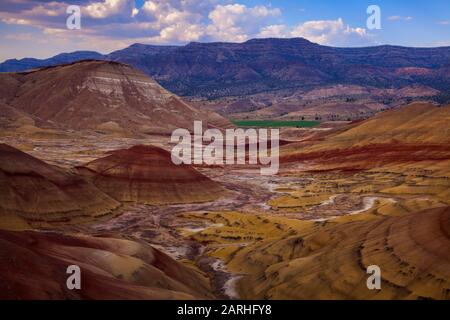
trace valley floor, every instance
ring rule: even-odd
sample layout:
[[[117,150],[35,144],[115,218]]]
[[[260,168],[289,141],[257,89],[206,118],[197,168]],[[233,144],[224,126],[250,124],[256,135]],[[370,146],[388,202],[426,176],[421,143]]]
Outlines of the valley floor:
[[[307,172],[300,164],[284,165],[278,176],[260,176],[259,170],[232,168],[198,168],[202,173],[226,187],[229,191],[217,201],[205,203],[157,206],[129,203],[119,208],[114,217],[105,217],[97,221],[84,221],[78,224],[54,226],[55,230],[73,234],[102,235],[106,234],[147,243],[165,252],[182,263],[202,271],[209,277],[215,296],[219,298],[240,299],[348,299],[363,298],[399,299],[427,298],[450,299],[450,258],[447,253],[450,222],[441,220],[448,219],[450,176],[416,169],[405,171],[384,168],[351,172]],[[169,147],[158,137],[154,141],[122,138],[102,139],[95,135],[77,139],[53,139],[1,138],[6,142],[38,158],[63,167],[70,168],[94,159],[109,150],[127,147],[138,144],[154,144]],[[380,265],[382,271],[383,289],[374,293],[365,287],[366,267],[372,264]],[[438,228],[438,220],[449,229]]]

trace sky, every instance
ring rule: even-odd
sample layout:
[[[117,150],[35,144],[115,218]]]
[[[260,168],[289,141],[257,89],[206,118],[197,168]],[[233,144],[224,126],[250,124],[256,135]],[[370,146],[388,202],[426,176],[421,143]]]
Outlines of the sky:
[[[419,47],[450,46],[450,0],[274,0],[270,1],[262,0],[68,0],[62,1],[14,0],[0,0],[0,60],[25,57],[46,58],[64,52],[87,50],[108,53],[135,43],[158,44],[185,44],[191,42],[211,42],[215,41],[242,42],[252,38],[281,37],[285,38],[302,37],[319,44],[342,47],[354,47],[386,44]],[[69,29],[66,22],[70,15],[66,10],[71,4],[80,7],[80,29]],[[367,13],[368,5],[377,5],[380,10],[380,29],[368,28],[367,21],[373,12]]]

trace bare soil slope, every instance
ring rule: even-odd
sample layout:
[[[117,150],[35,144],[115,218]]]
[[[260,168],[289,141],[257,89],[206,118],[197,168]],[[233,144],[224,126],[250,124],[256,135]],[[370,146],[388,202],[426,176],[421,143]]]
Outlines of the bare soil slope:
[[[324,141],[305,147],[305,141],[300,144],[293,143],[282,148],[281,159],[285,162],[301,162],[305,164],[312,164],[311,169],[322,170],[340,169],[353,170],[369,169],[374,167],[378,167],[388,164],[426,161],[437,162],[448,161],[450,157],[450,129],[448,125],[450,121],[450,106],[438,107],[432,104],[422,103],[415,103],[397,110],[385,112],[358,124],[350,126],[348,130],[331,135],[326,136]]]
[[[196,109],[163,88],[151,78],[131,67],[120,63],[100,61],[83,61],[77,63],[40,69],[18,74],[0,74],[0,82],[4,87],[0,92],[3,103],[38,120],[39,125],[80,130],[87,129],[104,131],[111,127],[116,131],[118,127],[125,131],[136,132],[169,134],[176,128],[192,128],[194,120],[202,120],[206,126],[215,127],[229,124],[225,119],[214,113],[201,111]]]
[[[101,191],[92,184],[74,174],[48,164],[5,144],[0,144],[0,225],[14,227],[17,216],[31,221],[67,221],[72,218],[100,216],[108,213],[120,206],[118,202]]]
[[[182,203],[211,201],[218,198],[224,191],[219,184],[203,175],[188,165],[176,165],[172,162],[170,153],[158,147],[140,145],[128,149],[115,151],[105,157],[93,161],[78,169],[81,173],[91,177],[94,184],[111,196],[121,201],[129,201],[153,204]]]
[[[450,207],[442,207],[400,216],[390,217],[381,216],[334,224],[319,225],[306,232],[302,230],[299,235],[278,239],[272,239],[243,249],[233,256],[230,265],[242,272],[251,271],[250,275],[242,280],[239,285],[244,298],[303,299],[450,299]],[[366,268],[371,265],[378,265],[382,271],[382,290],[368,290],[366,286],[367,273]]]
[[[55,233],[44,233],[29,231],[16,232],[0,230],[0,295],[0,299],[184,299],[213,298],[207,278],[197,270],[183,265],[153,247],[128,240],[106,237],[72,236]],[[81,290],[69,290],[66,285],[66,279],[70,276],[66,272],[68,265],[78,265],[81,269]]]

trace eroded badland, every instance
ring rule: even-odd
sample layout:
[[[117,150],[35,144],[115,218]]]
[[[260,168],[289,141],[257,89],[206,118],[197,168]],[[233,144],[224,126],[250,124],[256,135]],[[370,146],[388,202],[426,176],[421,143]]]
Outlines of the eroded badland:
[[[171,142],[167,131],[179,126],[190,128],[194,118],[204,120],[210,128],[224,129],[232,125],[219,115],[197,110],[128,67],[103,62],[92,68],[88,78],[73,65],[40,71],[48,74],[11,75],[6,83],[16,90],[4,106],[4,127],[0,135],[0,260],[0,298],[181,299],[419,299],[450,299],[450,106],[416,103],[381,113],[362,121],[317,128],[281,129],[280,168],[276,176],[263,176],[256,165],[211,166],[175,165],[170,158]],[[80,110],[63,103],[73,91],[66,90],[58,103],[67,113],[56,113],[44,91],[34,93],[33,101],[39,100],[41,106],[20,102],[27,99],[27,77],[45,78],[49,87],[65,72],[75,75],[70,84],[78,87],[77,97],[87,108]],[[82,268],[82,290],[69,291],[66,287],[66,267],[73,264]],[[382,290],[368,290],[366,268],[377,264],[382,271]],[[106,109],[93,117],[89,116],[91,99]],[[155,108],[173,111],[171,115],[155,112]],[[142,86],[149,86],[158,93],[149,94]],[[107,83],[105,76],[114,77],[124,77]],[[151,109],[141,108],[144,99]],[[171,116],[188,112],[190,116]],[[65,123],[66,127],[59,127],[54,123]],[[118,107],[107,108],[108,103]]]

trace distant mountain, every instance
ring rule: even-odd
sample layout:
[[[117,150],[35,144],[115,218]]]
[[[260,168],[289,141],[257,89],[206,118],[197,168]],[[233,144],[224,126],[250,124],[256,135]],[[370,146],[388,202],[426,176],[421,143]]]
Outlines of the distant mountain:
[[[315,44],[302,38],[282,39],[268,38],[270,39],[255,39],[242,43],[191,43],[184,46],[158,46],[137,44],[101,57],[103,59],[123,62],[133,65],[156,80],[167,89],[181,96],[192,96],[213,98],[231,96],[239,96],[290,88],[309,89],[338,84],[353,84],[383,88],[396,88],[416,84],[424,85],[439,90],[447,90],[450,85],[450,47],[430,48],[412,48],[386,45],[382,46],[359,48],[337,48]],[[37,61],[16,61],[7,68],[4,63],[0,65],[0,71],[17,71],[36,66]],[[57,64],[56,57],[38,62],[42,65]],[[77,59],[77,53],[69,54],[69,59]]]
[[[141,72],[128,65],[116,62],[92,60],[87,60],[80,62],[52,67],[44,68],[29,72],[0,74],[0,106],[3,105],[1,112],[5,122],[15,122],[26,114],[40,126],[58,127],[79,130],[87,129],[111,132],[133,132],[167,134],[172,132],[176,128],[191,128],[195,120],[201,120],[210,127],[215,127],[229,123],[218,115],[211,112],[201,111],[191,106],[175,95],[167,91],[152,79]]]
[[[0,64],[0,72],[16,72],[28,70],[43,67],[58,65],[62,64],[66,64],[78,61],[90,59],[102,59],[105,57],[101,54],[96,52],[90,51],[78,51],[70,53],[63,53],[47,59],[42,59],[26,58],[18,60],[16,59],[11,59],[7,60]]]

